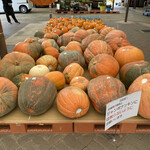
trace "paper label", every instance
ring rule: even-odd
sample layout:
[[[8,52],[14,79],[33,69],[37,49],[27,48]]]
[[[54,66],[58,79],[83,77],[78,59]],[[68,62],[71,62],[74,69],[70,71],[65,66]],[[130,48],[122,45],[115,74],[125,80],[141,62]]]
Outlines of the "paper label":
[[[106,109],[105,124],[105,131],[114,125],[121,121],[134,116],[137,116],[140,102],[141,97],[141,93],[143,92],[139,91],[134,93],[133,93],[120,98],[111,102],[106,105]]]

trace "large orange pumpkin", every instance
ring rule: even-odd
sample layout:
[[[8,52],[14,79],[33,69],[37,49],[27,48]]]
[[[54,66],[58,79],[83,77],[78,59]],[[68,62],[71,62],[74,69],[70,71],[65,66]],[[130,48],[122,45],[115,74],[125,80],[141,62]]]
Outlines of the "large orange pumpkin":
[[[2,60],[0,62],[0,76],[5,77],[11,80],[14,79],[12,78],[19,74],[24,73],[28,74],[30,69],[35,65],[35,62],[33,58],[27,54],[18,52],[14,52],[10,53],[4,56]]]
[[[48,73],[44,76],[47,78],[52,81],[55,85],[57,89],[58,90],[62,89],[65,85],[65,78],[64,74],[58,71],[53,71]]]
[[[90,61],[88,68],[91,76],[93,78],[94,78],[101,75],[109,75],[113,77],[116,77],[119,71],[119,65],[115,58],[107,54],[100,54],[96,56]]]
[[[102,114],[105,114],[106,108],[106,104],[125,95],[126,94],[126,90],[125,87],[121,81],[116,78],[114,78],[110,76],[106,75],[101,75],[103,76],[100,76],[91,80],[90,81],[88,85],[88,94],[96,111],[97,111]]]
[[[44,36],[44,38],[50,39],[54,39],[56,42],[59,36],[55,33],[45,33]]]
[[[50,55],[56,58],[57,59],[59,55],[59,52],[56,48],[52,47],[46,47],[43,51],[45,55]]]
[[[87,95],[84,91],[79,88],[70,86],[71,87],[67,87],[63,89],[59,92],[56,100],[57,106],[58,111],[65,116],[69,118],[78,118],[83,116],[88,112],[90,104],[89,99]]]
[[[57,44],[54,39],[46,39],[48,40],[44,40],[41,45],[42,45],[43,50],[44,49],[48,47],[53,47],[57,49],[58,50],[59,50],[59,46]]]
[[[17,105],[18,89],[16,85],[8,79],[6,78],[0,77],[0,117],[1,117],[7,114],[13,110],[16,106]]]
[[[72,43],[70,43],[65,47],[64,51],[70,50],[77,51],[79,51],[82,55],[82,50],[80,46],[76,44]]]
[[[72,63],[66,67],[63,72],[64,75],[66,79],[66,82],[69,83],[74,77],[79,76],[83,76],[84,72],[84,69],[77,63]]]
[[[93,57],[99,54],[108,54],[112,56],[113,56],[113,52],[111,48],[105,41],[100,40],[96,40],[92,42],[88,45],[88,46],[84,52],[84,57],[87,63],[89,63]]]
[[[114,58],[115,56],[115,58],[119,63],[121,67],[126,64],[132,62],[137,61],[144,60],[144,54],[141,50],[136,47],[132,46],[126,46],[119,48],[115,54]]]
[[[149,112],[150,108],[150,74],[148,73],[149,74],[144,74],[138,77],[131,85],[128,90],[128,94],[140,91],[142,91],[141,100],[140,98],[139,112],[138,110],[139,115],[145,118],[150,119],[150,110]]]

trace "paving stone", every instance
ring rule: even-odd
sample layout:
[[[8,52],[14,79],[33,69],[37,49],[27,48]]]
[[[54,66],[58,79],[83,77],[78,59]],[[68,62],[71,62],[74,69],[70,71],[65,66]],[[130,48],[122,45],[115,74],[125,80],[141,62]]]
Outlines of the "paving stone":
[[[65,144],[74,150],[80,150],[84,148],[84,145],[79,142],[80,141],[76,139],[72,134],[68,134],[66,137],[65,136],[63,140]]]
[[[22,146],[23,145],[28,142],[31,141],[34,136],[37,136],[33,134],[21,134],[24,136],[22,136],[16,139],[19,139],[17,140],[18,144]],[[14,136],[17,137],[17,136],[18,135]]]
[[[14,139],[10,136],[6,136],[8,137],[4,137],[2,140],[2,144],[3,143],[5,148],[7,149],[5,150],[10,150],[11,147],[11,150],[15,150],[19,147],[20,147],[17,143],[15,139]]]
[[[130,145],[127,143],[121,145],[115,150],[142,150],[142,149],[140,149],[134,146],[135,145]],[[146,150],[144,148],[143,150]]]
[[[39,150],[38,145],[32,142],[32,141],[28,141],[30,142],[26,142],[22,147],[22,150]],[[49,150],[47,149],[43,149],[45,148],[41,149],[42,150]],[[44,148],[44,145],[43,146]]]
[[[6,150],[6,148],[5,148],[3,143],[1,141],[0,144],[0,150]]]
[[[56,146],[54,146],[56,150],[70,150],[70,148],[71,147],[67,146],[62,140],[60,141],[59,142],[54,145]]]

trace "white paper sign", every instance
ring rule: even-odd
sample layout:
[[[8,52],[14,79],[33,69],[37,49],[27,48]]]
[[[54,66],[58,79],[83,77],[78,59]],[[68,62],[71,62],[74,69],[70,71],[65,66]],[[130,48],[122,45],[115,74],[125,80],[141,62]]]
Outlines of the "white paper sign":
[[[106,105],[106,109],[105,124],[105,131],[114,125],[121,121],[134,116],[137,116],[140,102],[141,97],[141,93],[143,92],[139,91],[134,93],[133,93],[120,98],[111,102]]]

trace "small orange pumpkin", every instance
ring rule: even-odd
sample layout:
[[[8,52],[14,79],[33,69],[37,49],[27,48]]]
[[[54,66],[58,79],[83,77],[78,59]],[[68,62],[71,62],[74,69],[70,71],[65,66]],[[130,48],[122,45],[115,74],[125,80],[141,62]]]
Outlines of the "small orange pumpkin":
[[[56,58],[57,59],[59,55],[59,52],[56,48],[52,47],[48,47],[43,50],[43,51],[45,55],[50,55]]]

